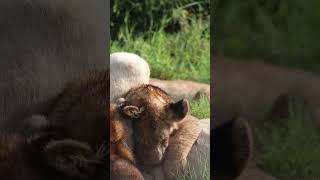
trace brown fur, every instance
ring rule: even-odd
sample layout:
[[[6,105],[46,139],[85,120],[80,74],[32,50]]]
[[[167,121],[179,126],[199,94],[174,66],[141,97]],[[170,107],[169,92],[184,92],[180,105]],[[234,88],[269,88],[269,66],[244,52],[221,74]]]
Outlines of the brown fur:
[[[105,71],[92,72],[89,77],[85,76],[82,80],[74,81],[67,86],[55,100],[51,106],[50,111],[46,116],[33,116],[27,119],[26,124],[22,127],[28,127],[28,134],[37,134],[40,132],[52,131],[59,132],[61,136],[90,144],[88,146],[95,151],[99,151],[103,149],[103,144],[107,141],[107,135],[109,124],[104,121],[110,117],[106,110],[109,104],[109,70],[103,70]],[[105,152],[99,152],[99,160],[106,161]],[[24,165],[25,169],[28,165]],[[104,172],[105,176],[108,173]]]
[[[144,171],[151,177],[146,176],[146,179],[168,180],[173,179],[177,179],[177,177],[189,177],[191,171],[194,179],[199,179],[203,178],[204,167],[210,169],[210,127],[209,120],[199,120],[196,118],[188,115],[182,123],[180,127],[176,132],[171,135],[168,147],[165,154],[164,162],[156,166],[148,167],[144,167]]]
[[[110,104],[110,140],[110,151],[111,179],[127,179],[142,180],[144,179],[142,175],[138,169],[136,168],[134,164],[135,162],[133,154],[129,148],[126,144],[124,140],[125,135],[123,122],[120,120],[122,119],[119,110],[118,106],[115,104]]]
[[[59,95],[48,114],[48,118],[51,126],[56,126],[63,130],[65,136],[69,137],[89,143],[93,147],[97,148],[106,138],[105,120],[109,114],[105,110],[109,101],[108,97],[109,83],[109,74],[107,70],[101,72],[97,72],[90,77],[83,80],[72,83]],[[188,103],[184,100],[175,103],[166,93],[159,88],[149,85],[143,85],[129,91],[124,95],[125,101],[123,107],[136,106],[144,110],[138,119],[133,118],[135,142],[135,150],[139,158],[143,164],[147,165],[160,163],[164,156],[169,143],[169,138],[173,131],[178,128],[188,111]],[[111,170],[117,170],[122,173],[121,169],[128,171],[128,162],[134,162],[129,150],[122,142],[124,137],[122,134],[123,129],[117,127],[113,130],[118,131],[119,136],[111,134],[111,139],[114,143],[111,148],[112,153],[111,158],[118,161],[111,164]],[[196,138],[194,136],[189,142],[186,148],[175,153],[184,160]],[[118,126],[116,121],[115,124],[108,124],[108,129],[112,128],[113,125]],[[128,115],[124,112],[126,108],[122,108],[122,113]],[[76,123],[78,128],[73,128]],[[183,163],[179,162],[178,167]]]
[[[143,164],[148,165],[156,164],[160,163],[162,159],[169,142],[169,138],[172,132],[178,127],[178,123],[183,120],[188,111],[188,107],[187,101],[183,100],[176,110],[173,110],[170,105],[177,104],[164,91],[157,87],[150,85],[142,85],[131,90],[123,96],[125,100],[123,107],[124,114],[126,114],[132,119],[133,123],[135,146],[135,150],[139,159]],[[125,107],[136,107],[138,110],[137,114],[131,114],[125,111]]]
[[[183,120],[189,109],[182,105],[187,105],[186,101],[180,101],[181,103],[179,107],[182,112],[176,112],[169,108],[171,104],[180,104],[173,101],[164,91],[157,87],[150,85],[142,85],[132,89],[123,96],[123,101],[120,106],[122,110],[122,114],[127,115],[126,117],[120,116],[118,117],[124,121],[128,120],[133,122],[133,126],[136,146],[134,151],[139,155],[141,162],[145,165],[144,169],[154,169],[148,165],[154,165],[159,163],[165,156],[164,171],[160,170],[165,174],[166,179],[174,178],[177,174],[176,170],[182,170],[186,163],[186,159],[191,148],[198,136],[201,128],[197,119],[190,116],[184,120]],[[172,146],[166,150],[171,140],[170,136],[175,130],[177,131],[172,138]],[[123,128],[116,127],[121,134],[123,132]],[[135,111],[129,111],[132,107],[136,107]],[[165,138],[165,144],[161,143]],[[118,135],[116,139],[120,139]],[[152,175],[156,175],[153,172]]]
[[[197,139],[201,131],[200,121],[197,119],[191,116],[187,116],[184,121],[179,124],[179,128],[178,129],[170,138],[170,144],[167,149],[166,152],[166,156],[165,160],[163,164],[163,168],[166,176],[166,179],[175,179],[177,175],[178,174],[182,174],[184,169],[186,168],[187,162],[187,158],[191,149],[193,145]]]
[[[69,84],[56,99],[52,106],[51,110],[48,115],[49,126],[52,126],[63,131],[64,136],[87,142],[94,148],[98,148],[103,142],[107,141],[107,132],[110,131],[110,164],[111,176],[116,179],[143,179],[142,175],[134,165],[134,158],[132,153],[129,148],[125,145],[124,138],[124,131],[122,123],[117,119],[119,114],[117,109],[113,104],[110,108],[110,111],[106,110],[109,104],[109,70],[104,70],[106,71],[94,72],[87,78]],[[75,123],[78,127],[74,127]]]
[[[251,121],[255,122],[262,120],[269,119],[270,115],[285,114],[288,108],[283,106],[278,106],[280,109],[275,109],[273,105],[278,105],[278,102],[283,100],[285,96],[289,96],[290,95],[302,97],[306,103],[308,109],[315,126],[320,128],[320,112],[319,108],[320,100],[320,86],[318,85],[320,80],[320,75],[316,73],[303,72],[298,70],[278,67],[266,64],[251,62],[247,62],[238,59],[221,57],[214,57],[214,67],[212,75],[212,78],[217,86],[214,87],[214,98],[213,105],[215,108],[213,109],[216,119],[215,125],[221,124],[235,116],[240,115],[244,116]]]
[[[125,135],[123,121],[122,123],[120,117],[119,119],[120,114],[119,114],[117,105],[111,103],[110,108],[110,141],[111,145],[110,158],[113,162],[114,161],[121,158],[127,160],[132,163],[136,163],[134,159],[133,154],[127,145],[125,144],[124,139]]]
[[[72,0],[68,1],[60,0],[40,0],[24,1],[18,0],[1,0],[0,5],[1,46],[0,53],[1,63],[0,84],[6,84],[0,88],[0,128],[15,128],[25,118],[37,113],[43,114],[51,99],[55,97],[69,81],[93,70],[98,69],[103,69],[109,65],[108,59],[109,55],[107,46],[108,38],[108,31],[107,16],[109,9],[106,5],[110,1],[92,0],[94,1],[80,0]],[[87,15],[82,14],[84,11],[92,11]]]
[[[172,179],[177,175],[178,171],[182,170],[186,164],[188,154],[192,146],[195,142],[200,133],[201,129],[198,119],[187,116],[189,109],[187,101],[183,100],[176,102],[165,92],[160,88],[150,85],[142,85],[132,89],[122,97],[125,99],[122,105],[122,110],[125,114],[135,117],[130,119],[134,122],[133,123],[135,146],[135,151],[139,159],[144,166],[144,169],[153,175],[153,168],[149,166],[159,164],[163,159],[162,168],[166,179]],[[125,107],[130,107],[132,106],[137,107],[135,113],[131,114],[126,112]]]
[[[28,180],[54,180],[58,179],[65,180],[74,180],[105,179],[106,177],[102,171],[104,166],[102,162],[99,162],[93,150],[85,143],[69,139],[58,139],[45,135],[41,135],[39,134],[35,136],[27,138],[20,134],[12,132],[1,132],[0,135],[0,176],[2,179],[11,180],[21,179]]]
[[[196,98],[201,94],[204,95],[210,99],[210,85],[207,84],[184,80],[162,80],[151,78],[150,80],[150,84],[157,86],[166,91],[169,95],[173,97],[173,99],[178,100],[184,98],[189,99],[187,100],[192,100]]]
[[[74,81],[68,85],[56,99],[50,108],[51,110],[48,114],[48,120],[50,125],[62,129],[65,136],[86,142],[87,142],[96,149],[105,141],[107,141],[107,127],[110,125],[104,120],[109,118],[109,111],[107,111],[109,104],[109,70],[103,70],[105,71],[92,72],[89,77],[83,78],[82,80]]]

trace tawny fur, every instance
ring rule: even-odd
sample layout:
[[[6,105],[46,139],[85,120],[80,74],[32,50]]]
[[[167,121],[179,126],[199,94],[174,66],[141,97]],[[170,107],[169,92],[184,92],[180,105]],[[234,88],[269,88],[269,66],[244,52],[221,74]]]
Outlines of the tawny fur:
[[[144,179],[140,171],[136,168],[135,164],[135,160],[132,152],[126,144],[124,138],[125,136],[124,125],[122,121],[118,106],[115,104],[110,104],[110,117],[109,121],[110,125],[110,151],[111,179],[125,179],[142,180]]]
[[[115,100],[118,96],[126,93],[131,88],[136,87],[142,84],[149,84],[149,79],[150,69],[142,59],[142,58],[135,55],[129,55],[133,58],[127,58],[129,53],[118,53],[117,55],[113,54],[110,58],[110,62],[111,74],[111,85],[110,87],[113,92],[117,90],[116,94],[111,94],[111,100]],[[177,162],[177,166],[173,164],[166,169],[173,169],[175,168],[180,169],[180,165],[185,163],[185,157],[189,152],[189,147],[193,145],[196,139],[191,138],[186,142],[182,142],[182,144],[188,144],[186,149],[178,149],[182,152],[176,152],[172,151],[172,155],[169,150],[168,156],[175,156],[176,153],[176,159],[182,159],[183,163]],[[132,123],[129,119],[125,119],[126,125],[125,129],[126,133],[126,141],[131,148],[135,150],[132,136],[133,138],[133,128]],[[175,138],[179,139],[179,135],[170,137],[169,145],[170,149],[175,149],[176,146],[180,146],[173,143],[170,143],[170,141],[175,142]],[[194,127],[190,128],[190,134],[197,134],[197,125],[198,123],[194,121]],[[200,147],[192,152],[194,154],[199,154],[198,149],[204,149]],[[171,131],[177,128],[176,124],[172,126]],[[165,162],[171,162],[170,158],[165,158]],[[151,173],[151,176],[158,176],[154,173]],[[176,133],[181,135],[182,137],[184,133]],[[171,170],[169,170],[167,174],[171,174]],[[160,174],[165,174],[162,170]],[[192,132],[192,129],[195,129],[195,132]],[[183,125],[181,130],[184,129]]]
[[[133,88],[127,93],[122,97],[125,99],[124,106],[134,106],[144,110],[143,111],[140,117],[136,119],[132,119],[134,132],[135,147],[135,151],[137,155],[143,164],[148,164],[150,165],[159,163],[162,159],[165,151],[168,145],[170,134],[176,129],[177,125],[184,117],[176,117],[173,111],[168,110],[168,105],[174,103],[171,97],[168,96],[164,91],[157,87],[150,85],[142,85],[135,88]],[[162,145],[161,143],[162,139],[163,141]]]
[[[165,179],[173,179],[177,176],[179,171],[183,171],[185,166],[187,163],[187,157],[193,145],[196,141],[200,133],[201,129],[199,120],[189,115],[187,115],[189,110],[187,107],[180,107],[181,109],[186,111],[180,117],[176,115],[174,111],[169,111],[170,104],[175,104],[172,98],[160,88],[150,85],[142,85],[132,89],[122,97],[125,99],[124,105],[133,105],[144,109],[140,117],[136,119],[132,119],[133,123],[135,142],[135,151],[143,164],[146,170],[150,172],[149,165],[154,165],[161,163],[162,167]],[[167,137],[167,142],[164,144],[160,142]]]
[[[190,81],[184,80],[161,80],[152,78],[151,80],[150,78],[150,84],[157,86],[164,90],[171,96],[176,100],[184,98],[191,100],[196,99],[198,95],[202,95],[206,96],[210,101],[210,85],[207,84]]]
[[[214,98],[213,105],[215,108],[213,109],[216,119],[214,126],[223,123],[240,114],[244,116],[248,119],[253,122],[269,119],[269,114],[278,99],[288,95],[298,96],[303,98],[309,111],[315,127],[320,127],[320,112],[319,108],[320,100],[320,87],[319,85],[320,77],[319,73],[304,72],[300,70],[278,67],[262,63],[250,62],[233,58],[221,57],[215,57],[214,68],[211,75],[217,85],[214,88]]]
[[[166,157],[163,165],[164,169],[167,179],[172,179],[176,178],[177,174],[182,174],[187,164],[187,158],[192,147],[196,141],[202,129],[200,125],[200,121],[198,119],[194,118],[191,116],[187,116],[184,121],[180,123],[178,129],[170,138],[170,143],[175,145],[173,146],[168,146],[167,150],[166,151]]]

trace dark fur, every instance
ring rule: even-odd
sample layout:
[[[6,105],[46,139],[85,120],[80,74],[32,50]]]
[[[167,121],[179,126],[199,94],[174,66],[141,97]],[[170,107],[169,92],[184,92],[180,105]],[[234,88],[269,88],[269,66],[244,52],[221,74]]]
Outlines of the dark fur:
[[[25,121],[23,131],[28,135],[37,134],[43,132],[53,132],[65,138],[69,138],[88,143],[94,151],[100,151],[100,159],[106,163],[109,162],[109,155],[106,155],[106,144],[108,140],[108,131],[109,123],[105,123],[109,116],[108,106],[109,104],[109,71],[107,70],[97,72],[93,71],[90,75],[69,83],[58,96],[54,99],[49,107],[50,111],[44,116],[32,116]],[[105,169],[104,176],[108,175],[109,168]]]
[[[92,147],[97,148],[104,142],[107,141],[108,130],[106,121],[109,117],[109,70],[105,70],[98,72],[92,72],[90,76],[70,83],[59,95],[53,103],[47,116],[49,124],[49,126],[62,130],[65,136],[68,137],[89,143]]]
[[[104,163],[99,161],[98,158],[92,149],[85,143],[68,139],[56,139],[48,135],[42,135],[38,134],[37,136],[27,138],[17,133],[3,131],[0,134],[0,144],[1,142],[0,151],[0,175],[1,179],[12,180],[58,180],[56,179],[65,180],[83,180],[98,179],[100,180],[105,179],[105,167]]]
[[[0,25],[1,29],[0,48],[1,67],[0,76],[0,82],[1,86],[0,91],[0,127],[9,127],[14,128],[19,121],[33,114],[41,113],[45,110],[50,99],[54,97],[68,81],[79,77],[94,69],[104,69],[108,64],[107,31],[107,1],[97,0],[90,1],[82,0],[70,0],[66,1],[62,0],[4,0],[0,2]]]
[[[109,10],[107,6],[108,1],[95,0],[91,1],[81,0],[4,0],[0,2],[0,31],[1,35],[0,42],[0,56],[1,60],[0,67],[0,129],[10,128],[11,129],[21,128],[21,121],[35,114],[45,114],[51,102],[68,82],[86,75],[93,70],[104,69],[109,65],[108,60],[109,55],[107,46],[108,42],[107,15]],[[39,153],[29,153],[30,145],[23,136],[19,137],[19,142],[14,142],[13,135],[8,135],[10,141],[6,141],[2,139],[0,148],[3,149],[7,145],[11,144],[14,148],[4,156],[8,161],[17,163],[9,171],[2,171],[0,177],[3,179],[78,179],[68,177],[47,167],[43,162],[42,157],[38,157],[41,151],[34,151]],[[27,134],[32,134],[36,131],[43,128],[41,124],[34,124],[38,128],[26,130]],[[6,165],[1,165],[1,170],[6,169]],[[4,175],[2,173],[10,173]]]
[[[212,140],[213,148],[213,178],[220,180],[231,180],[237,178],[243,171],[246,167],[252,155],[253,147],[253,143],[251,131],[248,124],[244,119],[240,118],[236,118],[231,120],[226,123],[214,128],[211,136]]]
[[[28,119],[27,123],[32,126],[35,125],[33,128],[43,131],[50,131],[57,132],[64,137],[72,138],[89,143],[94,149],[100,148],[101,144],[108,141],[107,136],[108,131],[110,131],[110,157],[106,157],[106,162],[110,161],[110,175],[116,179],[122,178],[127,179],[135,179],[139,180],[143,178],[140,172],[134,165],[134,159],[131,150],[125,146],[124,139],[124,130],[120,120],[118,109],[113,106],[109,108],[109,70],[103,70],[105,71],[93,72],[87,77],[69,83],[53,102],[47,115],[47,118],[40,118],[47,123],[38,123],[39,116]],[[27,129],[33,129],[31,127]]]

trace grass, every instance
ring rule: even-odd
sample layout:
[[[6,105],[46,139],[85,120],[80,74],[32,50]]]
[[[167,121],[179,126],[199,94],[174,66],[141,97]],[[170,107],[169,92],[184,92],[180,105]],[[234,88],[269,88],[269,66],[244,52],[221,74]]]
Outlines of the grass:
[[[319,57],[320,40],[318,34],[320,30],[320,24],[318,20],[320,16],[320,11],[316,8],[320,6],[320,2],[315,0],[304,1],[296,0],[249,0],[244,2],[231,0],[216,0],[212,9],[213,28],[215,47],[215,55],[219,55],[241,57],[245,60],[252,58],[258,58],[260,61],[285,67],[289,67],[319,72],[320,68]]]
[[[205,163],[201,169],[201,171],[199,175],[200,177],[197,176],[193,168],[187,165],[186,169],[189,169],[182,175],[178,175],[177,179],[175,180],[199,180],[199,177],[202,180],[209,180],[210,178],[210,165],[207,163]],[[210,158],[208,154],[199,153],[198,155],[201,160],[207,162],[208,162],[207,159]]]
[[[138,54],[149,63],[151,70],[151,76],[160,79],[181,79],[192,80],[205,83],[210,83],[210,43],[209,22],[206,20],[192,18],[190,23],[187,28],[175,33],[166,33],[163,28],[161,28],[148,37],[140,36],[136,37],[129,28],[124,26],[119,33],[117,41],[112,41],[111,46],[111,52],[123,51],[132,52]]]
[[[173,0],[175,1],[167,0],[131,0],[121,1],[111,0],[112,13],[111,16],[111,35],[113,40],[118,38],[118,33],[123,25],[129,26],[135,35],[148,35],[153,34],[154,31],[158,31],[160,29],[164,29],[168,32],[176,32],[180,30],[182,23],[187,20],[189,16],[194,16],[198,17],[203,16],[208,16],[210,8],[210,0]]]
[[[196,175],[194,171],[194,170],[189,168],[189,169],[185,175],[179,175],[176,180],[199,180],[199,179]],[[202,168],[201,174],[200,177],[201,175],[201,180],[209,180],[210,178],[210,170],[207,164]]]
[[[256,154],[256,158],[258,161],[258,165],[269,173],[284,180],[299,179],[316,179],[320,177],[320,131],[312,127],[311,120],[299,99],[292,99],[290,104],[289,119],[275,119],[272,124],[268,123],[259,128],[255,128],[255,140],[257,145]]]
[[[207,118],[211,117],[210,116],[210,104],[209,100],[205,95],[201,95],[199,99],[191,102],[191,114],[196,117],[200,119]]]

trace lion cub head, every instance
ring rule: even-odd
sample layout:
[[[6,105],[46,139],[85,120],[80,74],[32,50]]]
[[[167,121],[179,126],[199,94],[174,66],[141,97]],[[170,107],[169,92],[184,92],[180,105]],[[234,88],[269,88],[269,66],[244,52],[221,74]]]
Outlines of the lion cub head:
[[[183,120],[189,111],[189,105],[188,101],[183,99],[175,103],[172,98],[165,92],[159,88],[151,85],[143,85],[132,89],[121,98],[119,100],[122,113],[133,121],[134,136],[135,144],[135,150],[138,158],[144,165],[151,165],[158,164],[163,158],[165,151],[169,144],[169,137],[178,126],[178,123]]]

